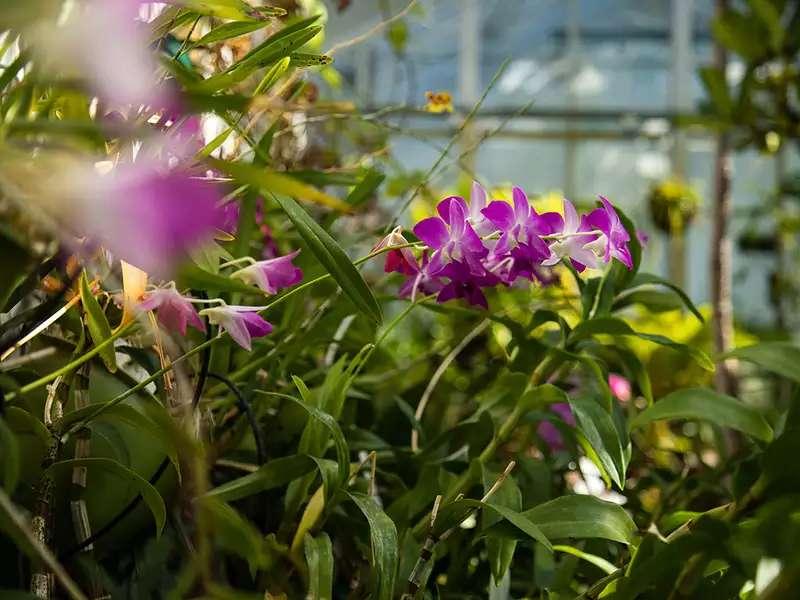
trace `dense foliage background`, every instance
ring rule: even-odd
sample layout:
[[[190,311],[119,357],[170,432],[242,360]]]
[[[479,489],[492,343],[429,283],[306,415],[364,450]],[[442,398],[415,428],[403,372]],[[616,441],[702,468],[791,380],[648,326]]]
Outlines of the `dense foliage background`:
[[[413,1],[394,13],[382,2],[383,20],[371,30],[331,47],[325,40],[326,13],[351,10],[350,3],[194,0],[153,3],[130,0],[0,2],[0,392],[0,592],[3,598],[615,598],[791,598],[800,580],[800,470],[800,352],[784,323],[770,331],[737,330],[725,307],[731,271],[710,267],[708,279],[718,292],[712,307],[697,307],[676,283],[642,269],[649,233],[609,203],[577,202],[582,218],[569,230],[571,204],[490,181],[484,200],[470,152],[507,124],[476,138],[469,125],[507,67],[504,62],[477,103],[458,113],[454,135],[425,171],[405,171],[392,154],[393,109],[367,114],[341,94],[334,55],[380,35],[400,57],[409,43],[407,23],[425,7]],[[713,27],[721,60],[701,71],[710,101],[703,114],[684,118],[681,125],[706,128],[719,137],[716,250],[725,264],[725,160],[735,149],[797,143],[800,6],[792,1],[752,0],[720,5]],[[658,228],[676,240],[696,215],[699,198],[690,185],[672,179],[653,187],[647,200]],[[784,310],[796,305],[796,217],[781,203],[777,234],[784,252],[775,291]],[[407,107],[446,120],[454,108],[450,90],[434,90]],[[744,63],[746,75],[734,86],[724,75],[729,55]],[[454,164],[461,174],[440,187],[433,179]]]

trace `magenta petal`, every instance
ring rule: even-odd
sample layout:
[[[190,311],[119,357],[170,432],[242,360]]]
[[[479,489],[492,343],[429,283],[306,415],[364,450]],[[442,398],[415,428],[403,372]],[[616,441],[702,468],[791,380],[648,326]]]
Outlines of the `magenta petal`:
[[[514,185],[512,192],[514,207],[514,211],[517,222],[522,222],[526,221],[530,213],[530,206],[526,193],[519,187]]]
[[[414,234],[427,245],[432,248],[437,249],[443,247],[450,237],[446,226],[443,220],[437,217],[431,217],[423,220],[416,224],[413,229]]]
[[[246,313],[240,313],[240,317],[247,330],[251,337],[262,337],[267,335],[272,332],[273,328],[272,325],[255,312],[248,312]]]
[[[492,201],[482,212],[485,217],[495,226],[502,231],[506,231],[510,230],[514,223],[514,212],[511,206],[505,202],[501,201]]]
[[[486,191],[477,181],[473,181],[471,189],[470,204],[470,215],[478,215],[486,206],[487,202],[487,195]]]
[[[535,217],[536,226],[537,230],[540,235],[548,235],[558,233],[564,230],[564,219],[559,213],[553,212],[547,212]]]
[[[458,205],[462,208],[465,214],[467,211],[467,205],[464,199],[459,196],[451,196],[445,198],[437,204],[437,212],[442,219],[449,225],[454,226],[450,219],[451,209],[451,205],[454,203]]]

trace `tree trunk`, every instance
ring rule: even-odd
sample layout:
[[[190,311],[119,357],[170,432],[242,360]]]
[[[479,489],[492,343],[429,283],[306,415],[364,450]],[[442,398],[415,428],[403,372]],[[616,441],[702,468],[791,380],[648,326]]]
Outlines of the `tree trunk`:
[[[714,184],[713,223],[711,258],[713,321],[714,347],[717,354],[731,349],[733,344],[732,269],[732,242],[729,229],[732,210],[731,187],[731,155],[729,134],[723,131],[718,137],[716,146]],[[718,391],[731,394],[734,390],[734,378],[730,361],[723,361],[718,366],[715,376],[715,385]],[[726,52],[719,42],[715,42],[715,64],[724,74],[727,64]],[[727,5],[727,0],[717,0],[716,9],[718,16],[724,11]]]

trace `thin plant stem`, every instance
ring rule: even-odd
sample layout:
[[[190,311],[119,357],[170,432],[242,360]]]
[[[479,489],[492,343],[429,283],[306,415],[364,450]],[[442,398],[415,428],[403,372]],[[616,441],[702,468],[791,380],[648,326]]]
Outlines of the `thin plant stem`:
[[[455,134],[449,141],[439,156],[413,191],[402,204],[386,227],[386,231],[391,230],[396,224],[400,217],[425,186],[449,153],[463,132],[476,115],[489,93],[494,87],[499,78],[505,71],[509,63],[509,59],[505,59],[494,75],[479,99],[466,116],[460,125]]]

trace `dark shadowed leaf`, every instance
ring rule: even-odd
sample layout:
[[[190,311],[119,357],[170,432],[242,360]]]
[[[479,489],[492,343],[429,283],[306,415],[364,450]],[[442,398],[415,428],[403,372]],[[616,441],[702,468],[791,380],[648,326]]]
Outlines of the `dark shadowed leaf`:
[[[282,486],[316,469],[316,464],[310,457],[299,455],[294,455],[275,459],[267,463],[254,472],[226,483],[209,491],[206,495],[215,497],[224,501],[231,501],[253,495],[266,490]]]
[[[166,510],[164,502],[156,488],[138,474],[116,461],[105,458],[86,458],[82,459],[73,459],[56,462],[49,467],[48,471],[55,473],[66,473],[71,474],[74,467],[85,467],[90,471],[95,469],[105,471],[118,477],[128,484],[132,485],[141,496],[153,515],[156,525],[157,536],[161,534],[166,521]]]

